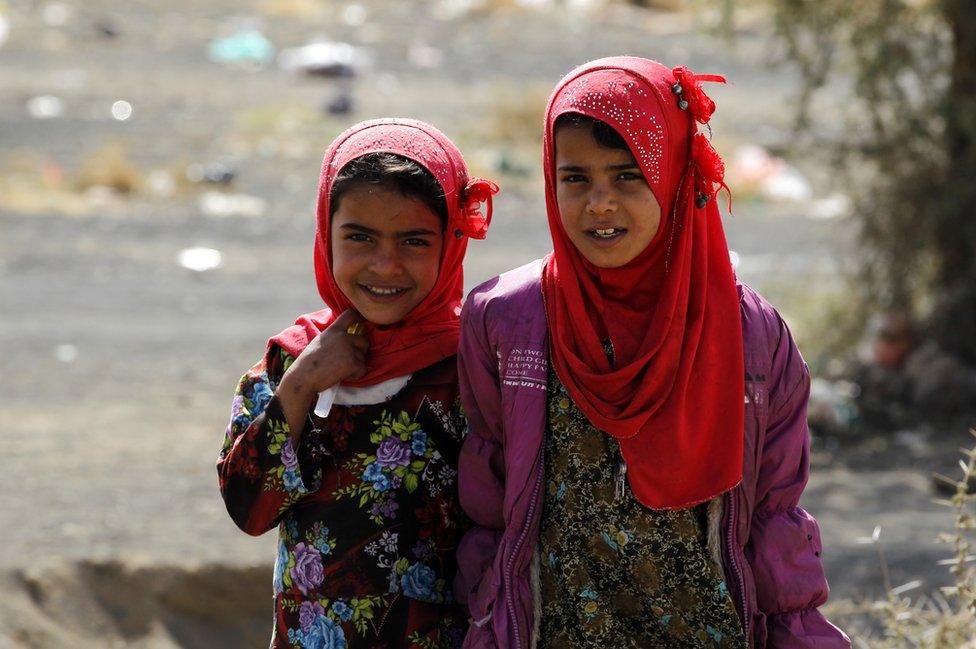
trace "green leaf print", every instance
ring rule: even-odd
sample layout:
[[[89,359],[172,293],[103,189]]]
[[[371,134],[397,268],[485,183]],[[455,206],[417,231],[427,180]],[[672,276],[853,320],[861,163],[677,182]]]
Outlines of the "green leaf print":
[[[401,558],[395,563],[394,567],[398,575],[402,575],[406,573],[409,567],[409,561],[405,558]]]
[[[405,488],[409,493],[413,493],[418,488],[419,484],[418,475],[411,473],[406,475],[403,479]]]

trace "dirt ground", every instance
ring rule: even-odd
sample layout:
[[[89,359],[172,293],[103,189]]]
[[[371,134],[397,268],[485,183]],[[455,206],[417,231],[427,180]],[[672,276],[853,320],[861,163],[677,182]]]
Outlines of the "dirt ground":
[[[275,538],[248,538],[231,524],[217,491],[214,464],[237,378],[260,356],[265,339],[319,304],[311,271],[312,218],[319,160],[331,137],[358,119],[398,113],[435,122],[460,143],[477,171],[503,180],[489,239],[469,246],[467,287],[546,252],[549,243],[542,202],[537,130],[547,90],[573,65],[604,54],[631,53],[726,74],[733,83],[711,92],[720,107],[713,124],[720,151],[755,142],[776,150],[789,141],[789,102],[796,83],[790,69],[767,67],[772,40],[759,21],[747,16],[732,45],[708,32],[714,18],[705,14],[574,8],[469,10],[465,2],[362,2],[350,14],[347,3],[307,0],[193,3],[8,1],[0,10],[11,30],[0,51],[0,366],[5,378],[0,433],[4,448],[0,485],[0,645],[18,647],[257,647],[266,642],[270,620],[271,567]],[[883,438],[815,439],[814,472],[803,503],[821,522],[832,601],[872,599],[883,587],[876,546],[862,543],[878,525],[893,585],[921,578],[923,593],[944,582],[946,549],[932,540],[952,523],[949,513],[932,504],[931,471],[953,465],[963,432],[894,431]],[[814,218],[807,205],[746,199],[727,222],[730,244],[741,256],[740,276],[779,299],[802,342],[805,291],[835,283],[852,230],[844,220]],[[242,70],[208,61],[207,46],[237,18],[249,17],[278,48],[300,45],[317,36],[350,42],[369,51],[373,61],[352,80],[323,80],[283,73],[273,62],[260,70]],[[87,188],[83,166],[104,164],[97,155],[108,143],[122,147],[124,161],[111,164],[108,178],[135,177],[129,194]],[[259,216],[215,216],[200,206],[205,192],[215,191],[263,199]],[[226,162],[237,174],[228,187],[206,187],[179,179],[188,163]],[[218,248],[223,264],[204,273],[177,264],[181,249]],[[34,119],[26,107],[33,96],[59,96],[63,113],[50,119]],[[326,115],[321,105],[346,91],[356,105],[351,115]],[[122,122],[110,117],[116,100],[130,101],[133,115]],[[802,167],[815,181],[829,170]]]

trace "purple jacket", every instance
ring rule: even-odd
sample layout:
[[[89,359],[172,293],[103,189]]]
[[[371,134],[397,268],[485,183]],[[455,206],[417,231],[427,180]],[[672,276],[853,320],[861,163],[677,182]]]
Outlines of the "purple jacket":
[[[461,451],[459,485],[462,506],[477,525],[463,539],[458,550],[459,574],[454,586],[457,597],[468,606],[473,622],[463,647],[519,649],[534,648],[538,629],[538,587],[537,548],[543,497],[543,440],[547,415],[548,338],[541,288],[541,264],[538,260],[486,282],[471,292],[463,309],[459,362],[460,390],[470,429]],[[810,376],[787,328],[775,310],[749,287],[739,284],[745,360],[745,440],[743,481],[709,507],[709,543],[714,558],[720,562],[751,647],[850,648],[850,640],[816,609],[827,600],[828,588],[821,564],[821,541],[817,522],[797,505],[809,473],[809,439],[806,416]]]

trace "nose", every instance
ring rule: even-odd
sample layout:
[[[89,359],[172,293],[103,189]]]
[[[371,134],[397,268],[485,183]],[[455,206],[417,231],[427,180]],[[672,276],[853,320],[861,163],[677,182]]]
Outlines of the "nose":
[[[389,277],[400,275],[403,271],[403,267],[399,248],[395,242],[385,242],[381,245],[377,246],[370,260],[369,269],[378,276]]]
[[[588,213],[596,215],[612,213],[616,211],[617,207],[617,201],[612,191],[594,184],[587,196],[586,208]]]

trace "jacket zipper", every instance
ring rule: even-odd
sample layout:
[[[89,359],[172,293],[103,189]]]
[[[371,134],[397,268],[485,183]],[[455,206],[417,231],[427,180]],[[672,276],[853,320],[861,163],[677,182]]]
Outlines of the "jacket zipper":
[[[522,646],[518,623],[515,612],[515,606],[512,592],[511,579],[511,574],[513,565],[518,552],[525,539],[529,527],[534,514],[539,489],[542,481],[543,473],[540,466],[530,500],[530,506],[527,515],[526,522],[521,534],[514,547],[505,570],[505,580],[506,600],[508,612],[512,625],[515,636],[515,647],[518,648]]]
[[[729,522],[726,537],[726,542],[729,560],[733,569],[733,573],[738,582],[735,585],[740,596],[742,616],[743,630],[747,645],[752,646],[751,636],[750,635],[751,617],[747,607],[743,576],[735,558],[733,539],[733,532],[735,524],[735,496],[734,490],[729,492],[728,497],[728,518]]]

